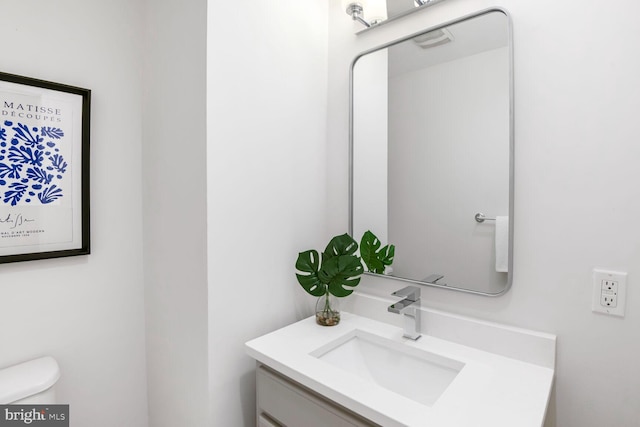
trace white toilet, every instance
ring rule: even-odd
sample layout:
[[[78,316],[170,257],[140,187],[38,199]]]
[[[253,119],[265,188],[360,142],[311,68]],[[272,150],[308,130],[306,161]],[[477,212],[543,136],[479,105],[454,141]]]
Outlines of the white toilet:
[[[0,369],[0,404],[56,404],[55,385],[60,377],[60,369],[55,359],[51,357],[46,356],[2,369]]]

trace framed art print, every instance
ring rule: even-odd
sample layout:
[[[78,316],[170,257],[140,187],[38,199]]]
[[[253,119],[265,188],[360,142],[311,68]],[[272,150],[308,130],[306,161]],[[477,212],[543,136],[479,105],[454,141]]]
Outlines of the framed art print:
[[[89,186],[90,90],[15,75],[0,73],[0,263],[90,254]]]

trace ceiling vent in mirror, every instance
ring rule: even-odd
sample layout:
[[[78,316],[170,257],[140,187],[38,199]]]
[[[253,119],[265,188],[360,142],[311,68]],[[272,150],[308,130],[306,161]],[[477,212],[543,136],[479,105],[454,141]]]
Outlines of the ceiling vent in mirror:
[[[444,28],[426,33],[413,38],[413,41],[419,46],[424,49],[426,49],[442,45],[450,42],[454,40],[454,38],[450,31]]]

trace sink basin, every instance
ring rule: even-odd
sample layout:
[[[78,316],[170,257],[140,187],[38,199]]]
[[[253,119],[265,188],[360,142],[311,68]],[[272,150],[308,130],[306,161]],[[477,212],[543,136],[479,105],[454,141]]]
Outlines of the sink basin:
[[[398,342],[356,329],[348,334],[313,351],[311,355],[353,375],[427,406],[432,406],[452,382],[464,366],[464,363]]]

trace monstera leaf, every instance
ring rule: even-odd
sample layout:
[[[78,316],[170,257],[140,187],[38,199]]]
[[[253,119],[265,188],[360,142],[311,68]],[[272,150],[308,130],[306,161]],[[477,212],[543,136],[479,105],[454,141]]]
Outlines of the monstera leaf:
[[[322,263],[322,266],[318,274],[321,282],[326,283],[328,287],[328,291],[336,297],[344,297],[351,294],[353,290],[344,287],[354,287],[358,285],[360,280],[360,276],[363,272],[363,267],[359,257],[352,255],[341,255],[330,258],[328,261]]]
[[[321,282],[318,274],[320,266],[320,260],[318,252],[315,250],[310,250],[299,253],[295,267],[301,273],[296,273],[296,276],[301,286],[310,294],[314,296],[323,296],[326,292],[327,285]]]
[[[370,272],[378,273],[380,274],[384,273],[385,267],[391,265],[393,261],[395,252],[395,245],[387,245],[381,248],[381,241],[370,231],[366,231],[361,239],[360,250],[362,259]]]
[[[345,234],[333,237],[325,249],[323,256],[323,262],[328,260],[335,256],[348,255],[352,255],[356,252],[358,248],[358,244],[352,237],[345,233]]]
[[[358,248],[357,242],[346,233],[332,238],[322,255],[322,260],[316,250],[310,250],[299,253],[296,265],[297,272],[296,276],[301,286],[310,294],[314,296],[321,296],[328,292],[337,297],[343,297],[351,294],[354,289],[349,289],[358,285],[363,269],[360,257],[355,254]]]

